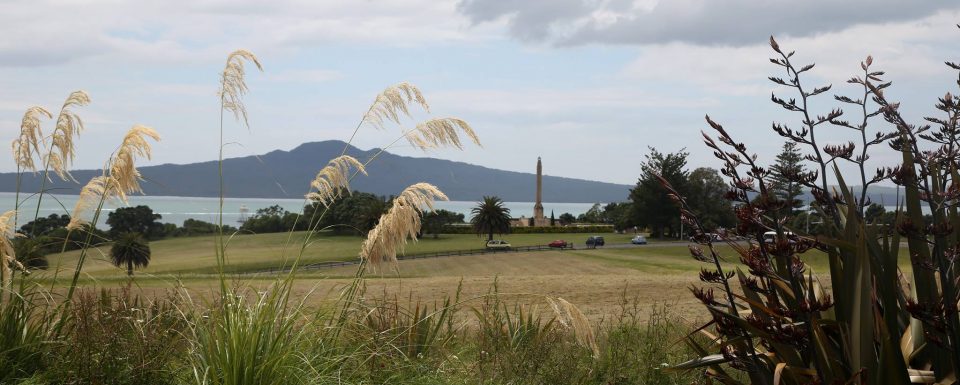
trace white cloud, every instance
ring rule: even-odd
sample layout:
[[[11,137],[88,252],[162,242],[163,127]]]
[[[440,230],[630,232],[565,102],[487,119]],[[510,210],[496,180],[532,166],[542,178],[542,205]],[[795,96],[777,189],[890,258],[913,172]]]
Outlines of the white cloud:
[[[813,62],[817,66],[807,74],[808,86],[818,86],[829,82],[840,88],[846,80],[860,72],[859,63],[869,55],[874,56],[874,68],[886,71],[888,79],[899,83],[947,77],[951,72],[942,62],[960,52],[952,43],[960,35],[953,23],[960,18],[960,10],[936,14],[919,20],[855,26],[839,31],[820,34],[808,37],[789,37],[777,38],[782,48],[798,52],[792,59],[798,66]],[[704,46],[687,43],[669,43],[643,46],[639,57],[623,68],[622,75],[629,79],[644,81],[664,81],[690,85],[715,93],[733,95],[766,95],[778,88],[765,78],[778,75],[778,68],[767,60],[776,55],[766,43],[737,46]]]
[[[0,66],[57,65],[86,58],[107,56],[112,60],[162,64],[174,62],[198,62],[242,46],[263,53],[303,49],[317,44],[372,43],[403,46],[428,42],[459,42],[486,37],[484,28],[468,30],[469,22],[455,10],[455,1],[398,0],[347,2],[292,0],[261,1],[249,0],[227,1],[216,0],[194,1],[173,1],[151,0],[128,2],[105,0],[73,1],[38,0],[14,0],[0,3],[0,32],[4,37],[0,42]]]
[[[785,0],[671,0],[667,1],[645,0],[534,0],[511,2],[496,0],[462,0],[458,9],[476,23],[492,21],[506,21],[510,32],[516,38],[527,41],[543,41],[561,45],[599,43],[630,44],[661,44],[673,42],[683,42],[701,45],[736,45],[756,43],[771,34],[803,37],[841,30],[857,25],[912,20],[930,15],[940,10],[960,8],[954,1],[847,0],[841,2],[830,0],[789,1]]]

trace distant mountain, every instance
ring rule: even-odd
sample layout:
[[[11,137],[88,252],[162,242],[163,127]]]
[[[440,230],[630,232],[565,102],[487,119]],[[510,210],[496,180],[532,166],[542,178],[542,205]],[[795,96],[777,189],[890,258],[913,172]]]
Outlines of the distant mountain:
[[[468,201],[481,199],[483,195],[496,195],[506,201],[535,201],[535,174],[498,170],[470,164],[432,158],[405,157],[383,152],[368,168],[369,177],[358,176],[351,184],[352,189],[387,196],[396,194],[413,183],[426,182],[436,185],[452,200]],[[224,179],[226,196],[252,198],[300,198],[307,192],[309,183],[328,160],[340,155],[345,145],[341,140],[304,143],[291,151],[273,151],[258,157],[254,156],[225,159],[224,164]],[[147,195],[210,197],[219,196],[217,161],[181,165],[169,164],[139,168],[147,182],[142,184]],[[559,203],[584,203],[626,201],[632,186],[552,176],[543,176],[543,201]],[[57,178],[52,186],[58,194],[78,194],[82,185],[74,183],[64,183]],[[22,182],[21,191],[35,192],[40,189],[41,177],[27,174]],[[15,173],[0,173],[0,191],[15,191]],[[365,151],[349,146],[347,153],[362,161],[370,159],[379,149]],[[100,170],[80,170],[71,172],[81,184],[100,174]],[[529,159],[529,165],[533,170],[534,160]]]

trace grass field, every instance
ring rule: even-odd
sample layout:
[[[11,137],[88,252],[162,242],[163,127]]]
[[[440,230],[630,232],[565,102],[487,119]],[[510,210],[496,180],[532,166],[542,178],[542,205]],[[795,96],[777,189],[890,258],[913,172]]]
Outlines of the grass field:
[[[654,242],[648,245],[633,245],[623,248],[599,248],[595,250],[555,250],[538,252],[458,256],[401,261],[387,270],[368,273],[366,284],[370,295],[396,296],[431,302],[452,296],[461,282],[464,298],[479,297],[488,292],[497,280],[500,292],[514,294],[519,302],[536,303],[541,295],[559,296],[578,304],[590,318],[597,320],[615,312],[625,296],[644,304],[668,303],[680,314],[696,319],[704,313],[687,290],[691,285],[699,284],[698,273],[702,267],[712,268],[691,258],[685,242]],[[152,243],[153,255],[149,268],[137,271],[134,284],[149,292],[161,293],[180,284],[202,296],[217,289],[212,237],[166,239]],[[228,251],[232,271],[247,271],[283,264],[283,255],[294,255],[304,233],[283,234],[241,235],[232,239]],[[313,306],[331,299],[356,274],[356,265],[300,272],[293,291]],[[333,261],[354,259],[361,243],[360,237],[322,235],[314,239],[305,253],[305,262]],[[102,247],[85,266],[85,286],[115,287],[128,281],[125,272],[109,263],[100,253],[108,251],[108,247]],[[472,235],[444,235],[439,239],[426,238],[408,245],[407,253],[414,253],[477,248],[483,245],[483,239]],[[554,239],[563,238],[581,244],[588,234],[518,234],[504,237],[517,246],[544,244]],[[804,256],[812,271],[828,284],[826,256],[812,250]],[[255,286],[271,284],[276,276],[267,274],[249,274],[236,277]],[[76,251],[51,258],[51,265],[60,264],[62,269],[71,269],[76,260]],[[740,262],[732,248],[724,245],[717,248],[726,259],[725,268],[733,269]],[[630,235],[604,234],[608,245],[628,243]]]
[[[152,257],[148,268],[136,272],[141,275],[172,275],[211,274],[216,272],[214,237],[186,237],[151,242]],[[236,235],[230,239],[228,247],[229,269],[233,272],[242,272],[284,265],[297,255],[306,233],[292,233],[252,234]],[[312,237],[303,255],[303,263],[356,260],[363,238],[355,236],[338,236],[322,234]],[[458,235],[443,235],[436,239],[428,236],[417,242],[409,242],[406,250],[408,254],[453,250],[476,249],[484,247],[485,238],[462,234]],[[110,263],[108,258],[109,244],[88,250],[88,258],[83,271],[89,276],[105,278],[123,275],[123,271]],[[514,234],[503,237],[514,246],[542,245],[557,239],[565,239],[582,247],[589,234]],[[72,251],[61,255],[53,255],[48,257],[51,266],[73,269],[80,251]],[[623,234],[604,234],[607,243],[627,243],[632,236]]]

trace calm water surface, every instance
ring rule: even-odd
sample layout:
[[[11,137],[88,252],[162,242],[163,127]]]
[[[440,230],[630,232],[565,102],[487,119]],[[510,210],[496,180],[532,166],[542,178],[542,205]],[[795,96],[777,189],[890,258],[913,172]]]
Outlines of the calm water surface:
[[[198,219],[216,224],[219,210],[219,199],[202,197],[136,196],[130,196],[129,206],[146,205],[162,216],[161,222],[181,225],[185,219]],[[252,215],[257,209],[278,205],[289,211],[296,212],[300,211],[306,202],[302,199],[225,198],[223,212],[225,224],[236,225],[242,216]],[[43,197],[39,215],[46,216],[53,214],[70,214],[77,200],[77,195],[53,195],[47,194]],[[557,218],[564,213],[578,215],[587,212],[594,203],[544,203],[544,212],[548,217],[552,210]],[[469,201],[436,202],[438,208],[465,214],[469,219],[471,207],[476,206],[477,202]],[[532,217],[534,202],[505,202],[506,207],[510,209],[513,217]],[[28,197],[21,195],[20,224],[25,223],[24,218],[33,219],[37,206],[36,196]],[[15,193],[0,193],[0,212],[15,209]],[[104,211],[114,211],[118,204],[108,204]],[[98,227],[106,227],[103,223],[107,217],[103,214]]]

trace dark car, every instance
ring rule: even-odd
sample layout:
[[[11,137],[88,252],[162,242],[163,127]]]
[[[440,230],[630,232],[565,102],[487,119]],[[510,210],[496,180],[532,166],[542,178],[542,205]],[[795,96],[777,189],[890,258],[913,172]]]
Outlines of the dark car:
[[[568,242],[564,240],[554,240],[548,244],[549,247],[554,248],[565,248],[569,246]]]
[[[588,246],[596,247],[599,246],[604,246],[605,242],[603,237],[601,236],[591,236],[587,239],[586,244]]]

